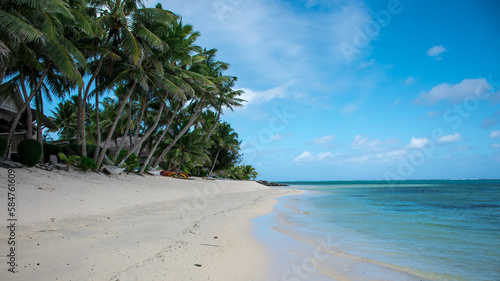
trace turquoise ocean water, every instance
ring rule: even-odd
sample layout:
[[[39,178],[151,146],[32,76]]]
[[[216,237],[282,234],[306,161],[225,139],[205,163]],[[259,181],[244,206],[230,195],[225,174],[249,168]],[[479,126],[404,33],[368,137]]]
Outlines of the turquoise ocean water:
[[[256,223],[261,226],[257,234],[274,254],[275,280],[500,280],[500,180],[438,181],[393,182],[378,181],[322,182],[288,182],[290,188],[306,190],[306,194],[282,197],[272,214],[258,219]]]

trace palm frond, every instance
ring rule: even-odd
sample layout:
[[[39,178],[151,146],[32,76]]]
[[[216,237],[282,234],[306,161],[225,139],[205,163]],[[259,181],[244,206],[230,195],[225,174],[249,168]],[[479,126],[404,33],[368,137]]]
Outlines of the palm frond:
[[[123,37],[122,42],[122,46],[123,50],[127,53],[127,55],[132,63],[136,66],[138,64],[141,58],[142,53],[140,44],[130,30],[126,29],[125,28],[122,32]]]
[[[51,13],[56,13],[66,18],[70,19],[74,18],[70,10],[67,2],[62,0],[47,0],[43,1],[37,1],[41,3],[39,4],[44,6],[40,7],[39,8],[39,9],[43,7],[44,10]]]
[[[164,46],[165,48],[166,43],[154,33],[141,24],[135,32],[137,36],[137,37],[142,39],[150,45],[155,48],[159,50],[163,50]]]
[[[51,38],[49,38],[47,42],[47,47],[45,51],[47,56],[49,57],[52,62],[61,73],[70,79],[77,81],[82,79],[75,65],[72,57],[64,47],[57,41]]]
[[[40,40],[43,40],[43,34],[39,30],[35,28],[31,25],[25,22],[19,18],[5,11],[0,9],[0,29],[4,29],[7,32],[17,37],[22,41],[28,42]]]

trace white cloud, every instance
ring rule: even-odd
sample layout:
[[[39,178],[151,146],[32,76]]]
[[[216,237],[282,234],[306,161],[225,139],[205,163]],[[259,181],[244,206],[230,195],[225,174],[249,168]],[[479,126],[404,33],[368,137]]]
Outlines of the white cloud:
[[[316,155],[313,154],[308,151],[304,151],[302,154],[294,158],[294,162],[316,161],[323,161],[332,160],[337,158],[341,155],[339,153],[325,152],[321,152]]]
[[[315,144],[320,145],[324,145],[329,143],[335,139],[335,136],[331,135],[330,135],[319,138],[315,138],[313,141]]]
[[[341,109],[341,113],[344,114],[352,114],[357,112],[359,108],[359,106],[358,102],[355,102],[348,104]]]
[[[408,154],[408,151],[404,149],[398,149],[396,150],[392,150],[384,152],[374,153],[370,153],[363,155],[350,157],[345,159],[348,162],[355,163],[359,163],[370,162],[374,161],[378,163],[390,162],[396,160],[396,159],[400,159]]]
[[[461,140],[461,135],[459,133],[455,133],[455,134],[445,136],[441,136],[438,140],[439,142],[444,143],[455,142]]]
[[[431,57],[437,57],[443,53],[447,51],[445,47],[442,45],[438,45],[440,46],[434,46],[428,50],[427,51],[427,55]]]
[[[438,111],[430,111],[426,113],[427,115],[428,116],[432,118],[435,118],[440,116],[442,114]]]
[[[314,159],[314,156],[308,151],[304,151],[302,154],[294,158],[295,163],[296,162],[309,161]]]
[[[481,127],[484,128],[488,129],[497,126],[500,122],[500,110],[498,110],[495,112],[487,118],[482,121]]]
[[[289,97],[290,95],[288,88],[289,83],[270,89],[262,91],[256,91],[249,89],[243,88],[238,90],[244,90],[244,94],[240,97],[248,102],[246,104],[257,104],[267,102],[276,99]]]
[[[427,138],[418,138],[412,137],[411,141],[410,142],[407,146],[408,149],[419,149],[425,147],[431,141]]]
[[[490,146],[493,148],[500,148],[500,143],[495,143]]]
[[[416,81],[414,77],[411,76],[407,78],[404,82],[405,85],[411,85],[415,83]]]
[[[373,160],[374,155],[372,154],[366,154],[366,155],[351,157],[347,158],[346,160],[347,162],[356,163],[360,163],[367,162]]]
[[[365,62],[361,62],[359,65],[359,67],[360,69],[364,69],[375,64],[375,59],[371,59],[371,60]]]
[[[494,130],[496,131],[492,131],[490,134],[490,138],[495,138],[500,137],[500,130]]]
[[[453,103],[458,103],[462,102],[468,98],[473,99],[478,99],[478,97],[486,97],[485,93],[491,90],[492,88],[485,78],[481,78],[479,79],[465,79],[458,84],[452,85],[445,83],[439,85],[434,87],[428,92],[422,91],[419,97],[415,101],[416,104],[434,105],[440,101],[444,100]]]
[[[337,157],[341,154],[336,153],[326,152],[322,152],[318,154],[318,160],[321,161],[329,159],[332,159]]]
[[[368,137],[366,137],[362,135],[356,135],[351,145],[352,149],[366,149],[364,150],[371,149],[375,149],[375,150],[384,143],[383,141],[379,140],[372,140]]]
[[[399,158],[405,156],[408,152],[408,151],[404,149],[400,149],[398,150],[394,150],[383,153],[377,154],[377,158],[378,157],[383,159],[384,158],[392,159],[393,158]]]
[[[275,141],[280,140],[284,138],[285,137],[279,134],[276,134],[270,138],[271,141]]]
[[[332,40],[334,40],[337,45],[338,55],[345,61],[350,62],[355,60],[363,53],[363,49],[369,47],[372,40],[375,40],[378,36],[378,34],[371,34],[367,36],[365,28],[372,19],[367,10],[360,5],[347,1],[346,1],[344,6],[342,6],[335,12],[331,14]]]
[[[500,88],[499,90],[491,95],[490,101],[493,103],[500,103]]]

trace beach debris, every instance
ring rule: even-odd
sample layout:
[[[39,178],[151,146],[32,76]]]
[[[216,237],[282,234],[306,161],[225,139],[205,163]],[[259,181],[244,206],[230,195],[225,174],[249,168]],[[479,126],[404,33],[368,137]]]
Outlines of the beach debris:
[[[200,264],[194,264],[194,266],[199,267],[203,266]]]
[[[266,186],[289,186],[286,184],[277,183],[273,182],[270,182],[263,180],[260,180],[256,181],[256,182]]]
[[[51,218],[51,221],[54,222],[55,220],[55,218]]]
[[[210,244],[206,244],[202,243],[203,244],[199,244],[205,246],[220,247],[219,245]]]
[[[218,236],[214,236],[213,238],[216,239],[218,239]]]

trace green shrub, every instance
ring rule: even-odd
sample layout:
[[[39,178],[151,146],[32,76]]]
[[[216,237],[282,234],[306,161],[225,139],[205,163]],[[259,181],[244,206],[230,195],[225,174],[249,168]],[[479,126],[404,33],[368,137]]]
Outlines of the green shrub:
[[[7,138],[1,137],[0,138],[0,157],[4,157],[3,156],[7,150]]]
[[[115,165],[116,165],[127,155],[129,151],[125,149],[121,149],[121,150],[118,155],[116,162],[115,160]]]
[[[45,161],[45,162],[49,162],[50,158],[50,155],[57,155],[59,154],[61,150],[61,146],[53,144],[45,143],[44,142],[43,149]]]
[[[80,159],[80,168],[81,168],[83,172],[85,172],[89,170],[93,170],[97,168],[97,163],[91,158],[85,156],[81,156]]]
[[[68,157],[64,154],[62,153],[60,153],[56,156],[58,156],[59,160],[67,164],[67,168],[68,172],[70,168],[70,165],[80,166],[80,156],[73,155]]]
[[[36,140],[32,139],[25,139],[19,143],[18,148],[19,161],[23,164],[31,167],[38,163],[42,154],[42,147],[40,143]]]
[[[136,156],[135,153],[132,153],[125,161],[126,167],[126,171],[131,172],[133,172],[136,168],[140,166],[140,157]]]

